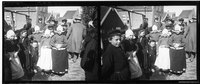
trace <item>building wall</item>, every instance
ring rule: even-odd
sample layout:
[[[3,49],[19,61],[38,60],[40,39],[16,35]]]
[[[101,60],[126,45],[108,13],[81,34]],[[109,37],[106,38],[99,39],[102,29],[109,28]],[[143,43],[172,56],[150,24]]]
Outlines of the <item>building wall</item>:
[[[24,24],[26,24],[26,17],[22,15],[16,14],[15,13],[16,26],[16,30],[19,29],[23,28]],[[30,17],[32,20],[32,26],[33,28],[36,24],[36,16],[37,16],[36,12],[30,12]],[[23,12],[21,13],[28,14],[27,12]]]
[[[132,25],[132,29],[138,29],[142,23],[143,22],[142,15],[136,14],[131,13],[131,18],[132,16],[131,21]],[[127,20],[129,20],[128,12],[119,12],[119,14],[122,19],[125,25],[126,23],[129,27],[129,23],[127,23]],[[151,27],[153,23],[152,21],[153,19],[153,12],[146,12],[146,16],[148,19],[148,27]],[[137,12],[140,13],[144,14],[144,12]]]
[[[23,28],[24,24],[26,24],[26,19],[25,15],[21,15],[19,14],[13,13],[13,15],[15,23],[15,30],[19,30],[19,29]],[[36,12],[30,12],[30,17],[32,20],[32,26],[33,28],[36,24],[36,16],[37,16]],[[9,25],[11,22],[11,12],[4,12],[4,18]],[[13,7],[13,8],[8,9],[12,11],[21,10],[23,9],[23,6],[21,9],[17,7]],[[18,12],[20,13],[27,14],[28,16],[28,12]],[[30,7],[33,8],[35,7]],[[14,8],[15,8],[15,10],[13,9]],[[26,11],[25,9],[24,11]]]

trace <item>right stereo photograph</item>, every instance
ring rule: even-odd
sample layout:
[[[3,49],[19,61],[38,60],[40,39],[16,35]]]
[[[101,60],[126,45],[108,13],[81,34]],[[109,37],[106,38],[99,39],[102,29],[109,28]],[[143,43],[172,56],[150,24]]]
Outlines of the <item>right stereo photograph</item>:
[[[128,81],[137,80],[197,80],[197,61],[196,63],[197,55],[197,42],[197,5],[180,5],[174,6],[164,5],[162,6],[100,6],[100,30],[101,58],[101,72],[102,80],[110,80],[115,81],[124,80]]]

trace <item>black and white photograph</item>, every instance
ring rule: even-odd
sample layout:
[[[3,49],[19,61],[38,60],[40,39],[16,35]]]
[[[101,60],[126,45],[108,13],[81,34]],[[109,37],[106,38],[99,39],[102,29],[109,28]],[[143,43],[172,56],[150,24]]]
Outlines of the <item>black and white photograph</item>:
[[[163,1],[125,1],[77,1],[72,1],[2,1],[2,60],[2,84],[33,83],[83,83],[124,83],[151,83],[155,82],[178,83],[199,83],[199,79],[198,44],[197,40],[198,36],[199,18],[199,1],[192,2],[190,1]]]
[[[197,6],[184,6],[177,5],[179,6],[100,6],[100,27],[101,39],[100,37],[101,45],[101,49],[102,53],[101,60],[102,70],[101,74],[103,80],[114,80],[112,81],[121,80],[197,80],[197,64],[196,59],[197,54],[196,50],[197,46],[196,40],[197,34],[196,35],[197,27]]]
[[[3,32],[4,50],[3,58],[4,62],[3,73],[4,81],[79,81],[98,80],[98,65],[97,61],[98,51],[97,32],[98,28],[97,23],[97,6],[34,6],[20,7],[5,7],[3,12],[4,16],[3,20],[4,24]]]

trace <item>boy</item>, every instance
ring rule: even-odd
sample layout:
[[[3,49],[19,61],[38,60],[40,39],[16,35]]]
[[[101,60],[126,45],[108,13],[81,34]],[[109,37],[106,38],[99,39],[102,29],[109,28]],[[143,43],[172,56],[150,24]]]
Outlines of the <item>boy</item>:
[[[30,61],[32,61],[31,64],[32,62],[31,67],[34,71],[34,73],[37,73],[37,69],[36,65],[38,60],[39,54],[38,46],[38,42],[36,40],[32,40],[30,44],[31,45],[30,48],[30,52],[32,60]]]
[[[120,33],[116,30],[115,30],[110,33],[109,34],[108,40],[110,44],[108,46],[106,50],[103,55],[102,62],[103,62],[102,71],[102,76],[104,80],[128,80],[130,77],[130,73],[129,68],[128,59],[125,55],[124,51],[121,49],[120,45],[121,41],[120,37],[121,37]]]
[[[155,40],[151,40],[150,39],[149,44],[147,48],[148,58],[150,59],[149,62],[149,66],[151,70],[151,72],[155,72],[154,64],[156,59],[156,41]]]

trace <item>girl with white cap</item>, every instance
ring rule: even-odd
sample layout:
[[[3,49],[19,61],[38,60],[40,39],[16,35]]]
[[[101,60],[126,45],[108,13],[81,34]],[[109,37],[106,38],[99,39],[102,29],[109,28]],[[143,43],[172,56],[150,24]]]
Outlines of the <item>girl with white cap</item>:
[[[51,57],[52,53],[51,46],[50,45],[50,41],[52,36],[51,35],[51,31],[48,29],[46,29],[43,36],[42,36],[39,49],[39,58],[37,64],[38,67],[43,71],[48,73],[51,72],[52,68],[52,55]]]
[[[8,80],[13,80],[18,81],[22,80],[23,75],[24,77],[24,72],[22,67],[21,64],[20,59],[19,61],[18,53],[20,49],[20,48],[16,40],[17,38],[13,30],[8,30],[6,34],[6,39],[4,43],[6,43],[2,46],[4,46],[4,52],[5,50],[4,54],[5,58],[4,56],[5,59],[4,64],[5,62],[9,64],[7,65],[5,65],[4,70],[5,70],[4,74],[5,72],[6,78],[9,74],[7,74],[7,72],[9,73],[10,70],[11,75],[10,79],[5,79]]]
[[[173,35],[169,38],[170,54],[170,72],[173,73],[180,75],[181,74],[185,72],[186,68],[186,63],[185,48],[185,39],[183,33],[182,35],[181,25],[180,27],[178,23],[176,26],[175,24],[174,32],[176,33],[171,34]]]
[[[126,30],[125,34],[125,38],[122,42],[121,45],[122,43],[122,47],[125,52],[127,55],[129,60],[129,64],[131,75],[131,80],[139,80],[140,76],[141,78],[142,72],[140,65],[138,61],[138,59],[136,55],[136,53],[138,48],[136,42],[135,38],[136,40],[136,38],[132,30],[131,29],[127,29],[129,30]]]
[[[168,30],[167,29],[163,29],[163,30],[158,42],[158,56],[157,57],[154,65],[162,71],[167,72],[168,72],[168,71],[170,68],[170,63],[169,48],[168,42],[169,38],[169,34],[170,35]]]

